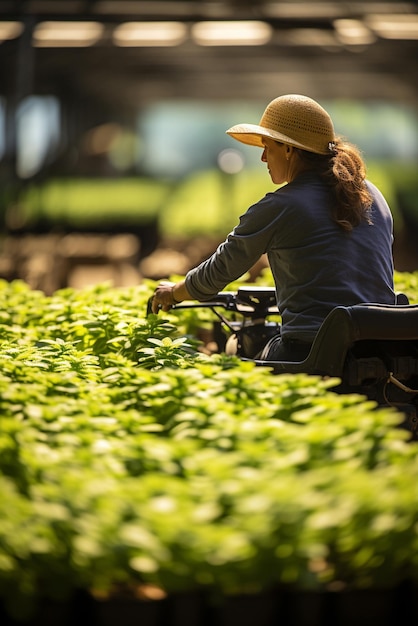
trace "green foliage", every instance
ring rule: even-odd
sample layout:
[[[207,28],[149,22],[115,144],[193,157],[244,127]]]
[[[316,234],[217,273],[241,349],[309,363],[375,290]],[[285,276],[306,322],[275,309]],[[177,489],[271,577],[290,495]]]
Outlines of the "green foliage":
[[[201,234],[224,237],[226,232],[236,224],[240,214],[274,188],[265,168],[249,167],[238,174],[231,176],[223,174],[217,169],[197,171],[182,180],[170,182],[164,179],[131,178],[113,179],[53,179],[40,184],[27,185],[20,195],[19,204],[23,220],[33,224],[38,219],[48,219],[53,223],[80,227],[101,224],[144,224],[157,218],[163,235],[184,237]],[[407,163],[401,161],[367,160],[368,176],[382,191],[388,201],[394,216],[395,231],[400,233],[404,225],[404,216],[408,217],[409,223],[418,224],[418,217],[415,201],[417,190],[415,162]]]
[[[252,204],[259,200],[273,187],[266,171],[254,169],[232,176],[225,175],[216,170],[197,172],[178,184],[171,197],[166,203],[161,215],[161,231],[169,236],[177,235],[182,237],[196,235],[204,233],[224,237],[226,232],[232,229],[238,221],[240,215]]]
[[[302,375],[273,376],[270,370],[223,355],[204,356],[188,336],[188,319],[181,310],[145,319],[146,302],[154,285],[150,282],[134,288],[116,289],[101,285],[80,291],[65,289],[48,298],[20,282],[0,283],[0,598],[11,613],[25,617],[40,595],[61,598],[80,587],[108,594],[117,586],[156,585],[169,592],[202,588],[224,592],[257,591],[280,583],[315,590],[334,584],[362,587],[389,586],[406,577],[418,580],[418,479],[417,446],[399,426],[402,417],[392,409],[378,409],[359,395],[338,396],[329,390],[335,381]],[[418,295],[416,275],[397,275],[397,281],[415,301]]]
[[[413,273],[401,272],[395,272],[395,289],[397,293],[403,293],[407,295],[411,304],[418,304],[418,271]]]
[[[170,193],[170,185],[164,180],[155,181],[151,179],[132,178],[118,179],[96,179],[92,178],[80,179],[57,179],[49,180],[41,185],[30,185],[26,187],[20,198],[20,204],[26,218],[31,221],[41,216],[57,222],[63,221],[71,225],[80,225],[91,224],[98,221],[102,224],[124,221],[136,223],[143,223],[157,216]]]

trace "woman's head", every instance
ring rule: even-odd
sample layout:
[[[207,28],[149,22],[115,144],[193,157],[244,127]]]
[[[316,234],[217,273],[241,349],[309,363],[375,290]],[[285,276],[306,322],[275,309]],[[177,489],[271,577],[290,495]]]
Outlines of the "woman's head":
[[[230,136],[243,143],[263,148],[262,160],[267,164],[273,182],[279,184],[293,180],[302,170],[314,170],[329,187],[331,194],[331,215],[344,231],[349,231],[362,221],[370,222],[371,196],[365,182],[366,168],[358,148],[335,134],[332,120],[328,113],[317,102],[306,96],[291,94],[278,97],[269,103],[264,112],[259,125],[249,124],[239,124],[226,131]]]
[[[316,101],[306,96],[294,94],[289,94],[274,99],[268,104],[258,125],[245,123],[236,125],[225,131],[231,136],[242,143],[262,147],[264,138],[272,139],[313,153],[326,155],[330,154],[335,138],[334,127],[330,116]]]

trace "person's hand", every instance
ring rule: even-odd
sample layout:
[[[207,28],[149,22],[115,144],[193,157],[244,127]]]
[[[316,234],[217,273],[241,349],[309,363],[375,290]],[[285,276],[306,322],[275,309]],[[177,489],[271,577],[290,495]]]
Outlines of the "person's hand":
[[[156,289],[152,298],[152,312],[157,315],[160,310],[165,312],[169,311],[175,303],[179,303],[175,299],[173,291],[175,284],[173,283],[160,283]]]

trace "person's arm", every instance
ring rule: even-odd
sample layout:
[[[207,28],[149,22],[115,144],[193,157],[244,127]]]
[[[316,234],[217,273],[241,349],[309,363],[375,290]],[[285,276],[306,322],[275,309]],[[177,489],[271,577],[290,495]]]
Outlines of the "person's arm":
[[[267,249],[276,229],[276,222],[279,213],[276,194],[270,193],[257,203],[251,206],[241,218],[239,223],[211,256],[187,273],[185,280],[177,283],[161,283],[156,289],[152,304],[152,311],[157,314],[159,310],[168,311],[177,302],[185,300],[208,300],[221,290],[229,283],[238,278],[248,271]]]
[[[169,311],[173,305],[192,298],[187,289],[184,280],[176,283],[163,282],[159,284],[154,293],[152,300],[152,313],[158,314],[159,310]]]

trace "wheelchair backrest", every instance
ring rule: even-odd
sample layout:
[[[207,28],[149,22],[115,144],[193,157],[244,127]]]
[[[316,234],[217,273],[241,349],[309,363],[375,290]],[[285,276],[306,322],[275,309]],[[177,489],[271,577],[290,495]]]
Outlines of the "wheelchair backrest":
[[[348,352],[356,342],[367,341],[371,347],[373,342],[392,341],[410,342],[412,349],[416,350],[415,343],[418,339],[418,305],[383,305],[371,303],[372,304],[361,304],[348,307],[338,306],[331,311],[322,324],[313,343],[308,357],[303,361],[296,362],[284,361],[274,361],[262,363],[272,367],[275,373],[294,372],[303,372],[313,374],[341,377]]]

